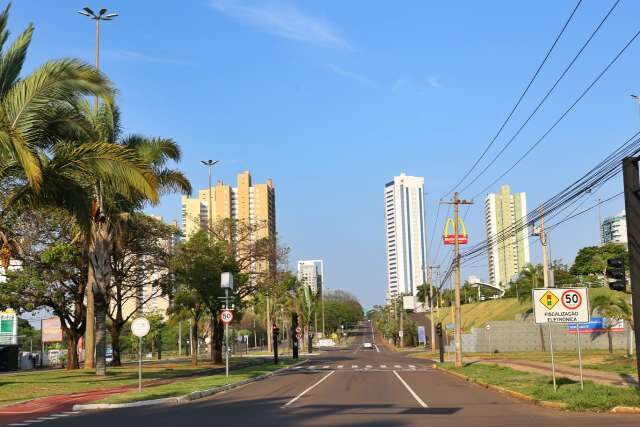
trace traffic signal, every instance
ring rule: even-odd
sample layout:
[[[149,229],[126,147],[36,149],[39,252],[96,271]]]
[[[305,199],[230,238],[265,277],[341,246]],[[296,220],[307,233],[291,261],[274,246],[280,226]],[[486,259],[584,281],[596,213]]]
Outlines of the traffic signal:
[[[436,324],[436,332],[437,336],[442,336],[442,325],[440,322]]]
[[[626,289],[626,279],[624,263],[624,257],[619,257],[617,258],[612,258],[607,260],[606,274],[610,289],[624,292]]]

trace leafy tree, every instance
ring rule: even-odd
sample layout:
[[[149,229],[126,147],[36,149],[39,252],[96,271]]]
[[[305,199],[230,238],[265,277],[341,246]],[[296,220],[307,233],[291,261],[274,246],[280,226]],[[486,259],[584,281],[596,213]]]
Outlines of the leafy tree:
[[[352,295],[343,291],[338,290],[329,292],[325,296],[325,326],[329,333],[340,330],[342,325],[351,324],[358,322],[363,318],[363,311],[362,307],[356,298]]]
[[[313,346],[312,343],[313,336],[312,329],[313,320],[316,314],[318,302],[318,294],[313,292],[309,286],[300,285],[297,290],[296,295],[296,305],[300,319],[300,323],[304,325],[307,338],[307,349],[308,353],[312,353]]]
[[[113,352],[113,366],[120,366],[121,360],[120,336],[124,327],[139,311],[133,309],[127,314],[124,309],[128,305],[133,304],[139,308],[144,306],[152,299],[161,295],[162,291],[161,282],[168,273],[172,240],[178,232],[174,227],[164,224],[159,220],[141,213],[133,213],[121,222],[120,229],[112,254],[112,280],[108,290],[109,305],[108,314],[111,324],[111,344]],[[150,289],[141,299],[139,290],[143,288]]]
[[[76,241],[77,229],[73,221],[63,211],[47,210],[33,212],[24,215],[21,232],[24,244],[22,257],[23,267],[18,270],[9,272],[7,282],[2,285],[3,291],[0,295],[0,304],[12,307],[18,312],[28,312],[44,307],[48,308],[60,319],[62,328],[68,342],[67,370],[79,368],[77,346],[85,328],[85,307],[83,303],[86,283],[86,268],[81,245]]]
[[[604,286],[607,286],[606,279],[606,275],[607,261],[612,258],[622,257],[626,266],[628,266],[628,252],[626,248],[623,244],[613,243],[609,243],[601,246],[591,246],[580,249],[570,270],[572,275],[598,276],[602,278]]]

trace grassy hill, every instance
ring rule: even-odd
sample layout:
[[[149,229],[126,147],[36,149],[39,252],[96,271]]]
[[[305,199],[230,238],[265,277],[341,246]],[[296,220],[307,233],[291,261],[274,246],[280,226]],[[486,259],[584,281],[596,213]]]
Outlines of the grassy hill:
[[[466,333],[473,327],[481,327],[490,321],[501,320],[514,320],[517,314],[532,312],[532,305],[531,300],[522,303],[515,298],[504,298],[497,300],[490,300],[477,303],[466,304],[462,305],[462,321],[463,329]],[[453,319],[451,311],[451,307],[442,307],[436,314],[438,319],[444,324],[453,323]],[[602,294],[615,292],[605,288],[590,288],[589,291],[590,298]]]

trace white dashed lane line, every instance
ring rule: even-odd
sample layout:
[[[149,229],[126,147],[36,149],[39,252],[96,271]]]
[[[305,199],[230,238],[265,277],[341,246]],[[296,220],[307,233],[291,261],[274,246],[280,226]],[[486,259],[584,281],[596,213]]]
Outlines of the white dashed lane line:
[[[424,408],[428,408],[428,406],[413,390],[398,373],[394,370],[393,372],[395,375],[399,380],[405,387],[419,404]]]

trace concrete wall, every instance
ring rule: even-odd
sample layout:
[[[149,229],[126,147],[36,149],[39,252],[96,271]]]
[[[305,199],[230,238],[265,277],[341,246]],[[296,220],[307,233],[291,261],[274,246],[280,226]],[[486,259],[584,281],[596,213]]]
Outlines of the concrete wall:
[[[577,341],[576,334],[569,334],[567,325],[554,325],[550,327],[546,325],[536,325],[530,317],[522,320],[504,321],[489,321],[491,327],[489,331],[484,328],[472,328],[470,333],[463,334],[462,339],[463,352],[494,352],[549,351],[549,333],[551,329],[554,351],[572,351],[577,349]],[[580,339],[582,349],[608,349],[608,339],[606,331],[590,334],[581,334]],[[625,322],[625,332],[611,332],[614,349],[624,349],[628,347],[629,333],[629,324]],[[454,351],[453,342],[447,347],[447,351]]]

